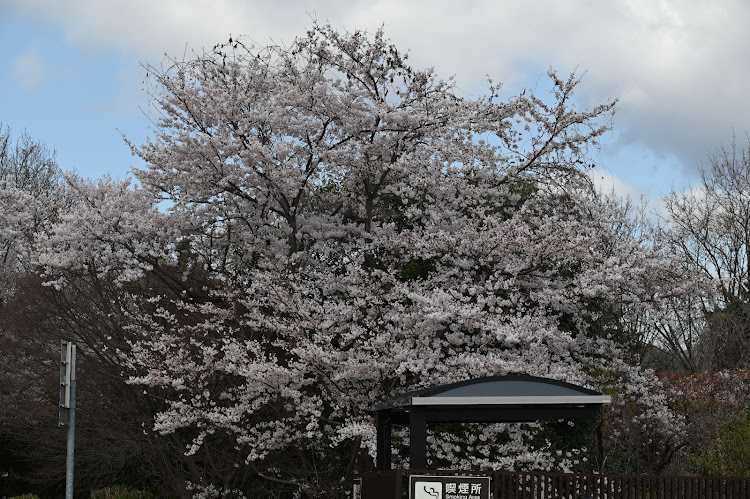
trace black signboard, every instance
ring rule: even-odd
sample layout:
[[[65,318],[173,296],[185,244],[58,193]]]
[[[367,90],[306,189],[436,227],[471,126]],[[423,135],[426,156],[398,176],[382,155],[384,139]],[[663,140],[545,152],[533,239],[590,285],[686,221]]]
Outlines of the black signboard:
[[[490,477],[462,476],[433,476],[411,475],[409,484],[410,492],[409,499],[489,499],[490,495]]]

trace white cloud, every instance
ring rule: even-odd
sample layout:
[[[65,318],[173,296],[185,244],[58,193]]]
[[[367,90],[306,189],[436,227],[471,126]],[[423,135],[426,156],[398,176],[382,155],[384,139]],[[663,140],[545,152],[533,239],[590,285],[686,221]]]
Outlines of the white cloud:
[[[471,93],[481,93],[487,73],[514,92],[522,85],[532,85],[550,65],[565,73],[572,70],[587,71],[579,95],[579,102],[590,106],[611,97],[621,97],[616,124],[620,138],[615,147],[638,145],[659,154],[678,157],[687,173],[694,173],[694,168],[710,149],[730,136],[733,128],[740,133],[750,129],[750,100],[746,95],[750,72],[750,37],[746,36],[746,24],[750,16],[750,2],[743,0],[616,0],[598,3],[584,0],[528,0],[524,2],[489,2],[470,0],[458,4],[446,0],[294,1],[278,2],[232,0],[67,0],[5,0],[4,4],[25,15],[38,17],[61,25],[69,42],[89,50],[115,49],[151,63],[158,63],[164,53],[181,56],[185,48],[197,50],[227,39],[228,35],[248,35],[260,45],[271,40],[289,42],[311,24],[311,15],[338,27],[375,29],[385,23],[386,32],[400,48],[411,50],[411,62],[417,66],[435,66],[441,76],[456,74],[460,86]]]
[[[305,2],[274,3],[270,2],[248,2],[236,0],[163,0],[156,2],[149,0],[73,0],[65,2],[50,0],[7,0],[5,4],[21,14],[50,21],[61,26],[69,42],[85,50],[95,52],[108,49],[114,49],[153,62],[164,54],[181,55],[185,49],[198,50],[226,40],[230,34],[236,35],[243,34],[252,36],[263,44],[269,43],[270,38],[290,40],[301,33],[303,28],[310,24],[310,15],[314,10]]]
[[[48,73],[46,66],[35,51],[31,50],[24,54],[14,58],[12,64],[11,75],[16,84],[22,91],[32,93],[40,91],[43,87]]]
[[[605,196],[613,193],[618,197],[622,199],[630,199],[637,205],[642,205],[646,208],[646,212],[657,219],[665,219],[669,218],[664,199],[665,193],[655,197],[650,193],[638,186],[627,183],[611,172],[600,169],[595,169],[588,172],[589,177],[597,191]]]
[[[622,198],[629,198],[637,201],[643,199],[648,199],[648,193],[644,191],[639,187],[625,182],[609,171],[598,168],[597,169],[588,171],[588,175],[597,191],[604,194],[613,193]]]

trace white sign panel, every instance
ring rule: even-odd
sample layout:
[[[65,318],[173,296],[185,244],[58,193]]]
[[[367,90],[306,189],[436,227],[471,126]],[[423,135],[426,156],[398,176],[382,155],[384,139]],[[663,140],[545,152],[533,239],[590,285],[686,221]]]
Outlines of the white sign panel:
[[[76,346],[70,342],[63,341],[61,345],[60,383],[59,412],[59,425],[67,425],[69,422],[69,413],[71,406],[71,382],[75,380],[75,368]]]
[[[410,475],[410,499],[489,499],[490,495],[490,477],[462,476],[432,476]]]

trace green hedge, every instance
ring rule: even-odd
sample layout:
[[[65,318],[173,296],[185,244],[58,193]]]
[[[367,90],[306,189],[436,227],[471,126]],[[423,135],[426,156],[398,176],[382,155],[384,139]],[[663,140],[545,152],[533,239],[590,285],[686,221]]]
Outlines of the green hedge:
[[[124,486],[119,486],[119,485],[96,490],[91,492],[90,499],[154,499],[154,495],[150,492],[141,490],[137,490]]]

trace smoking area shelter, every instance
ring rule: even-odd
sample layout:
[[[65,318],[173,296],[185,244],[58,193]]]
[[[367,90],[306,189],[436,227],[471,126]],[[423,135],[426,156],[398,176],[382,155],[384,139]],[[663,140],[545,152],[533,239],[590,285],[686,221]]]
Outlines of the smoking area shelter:
[[[401,498],[401,473],[392,474],[391,433],[393,425],[409,426],[410,438],[409,467],[411,471],[427,469],[427,425],[438,423],[481,423],[526,422],[583,419],[594,417],[603,405],[611,403],[611,398],[599,392],[562,381],[525,375],[507,375],[478,378],[414,391],[397,396],[383,402],[376,407],[377,445],[376,472],[363,475],[361,482],[362,499],[376,498],[380,499]],[[433,486],[438,487],[439,480],[435,480]]]

